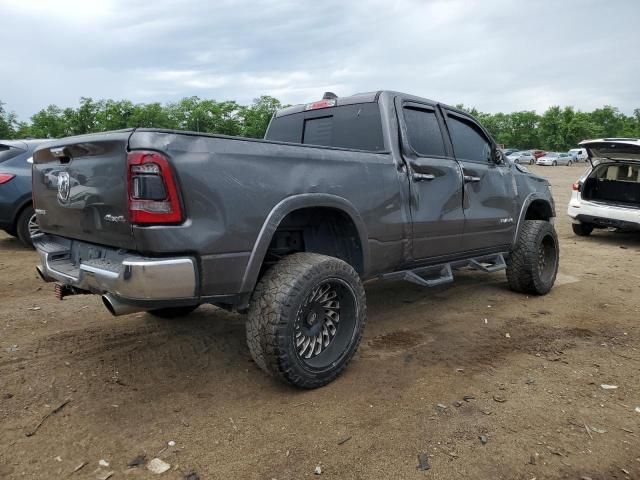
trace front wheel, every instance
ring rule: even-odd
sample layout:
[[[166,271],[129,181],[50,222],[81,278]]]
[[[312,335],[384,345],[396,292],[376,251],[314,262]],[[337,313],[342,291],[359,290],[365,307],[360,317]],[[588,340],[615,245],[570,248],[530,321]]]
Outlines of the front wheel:
[[[529,161],[529,165],[534,165],[535,161],[533,159]]]
[[[552,166],[557,166],[557,161],[553,161]]]
[[[313,253],[297,253],[284,258],[267,271],[258,284],[251,298],[246,326],[247,341],[251,355],[258,366],[267,373],[285,382],[298,387],[311,389],[323,386],[334,380],[345,368],[354,355],[361,340],[366,319],[366,306],[365,293],[357,272],[347,263],[336,258]]]
[[[507,260],[507,268],[506,273],[509,286],[512,290],[523,293],[543,295],[549,292],[553,286],[556,278],[559,261],[559,246],[556,232],[552,224],[547,221],[539,220],[524,220],[515,246]]]

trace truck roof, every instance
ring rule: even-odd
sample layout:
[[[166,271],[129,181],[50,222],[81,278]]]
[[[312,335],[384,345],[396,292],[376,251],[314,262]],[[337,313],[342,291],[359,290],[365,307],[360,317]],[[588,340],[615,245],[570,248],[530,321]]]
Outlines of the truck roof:
[[[378,90],[380,91],[358,93],[348,96],[335,98],[335,106],[341,106],[362,103],[368,103],[377,102],[381,95],[388,95],[393,97],[400,96],[408,100],[412,100],[423,103],[435,104],[440,103],[429,99],[391,90]],[[280,117],[305,111],[309,104],[305,103],[306,104],[298,104],[277,111],[274,117]]]

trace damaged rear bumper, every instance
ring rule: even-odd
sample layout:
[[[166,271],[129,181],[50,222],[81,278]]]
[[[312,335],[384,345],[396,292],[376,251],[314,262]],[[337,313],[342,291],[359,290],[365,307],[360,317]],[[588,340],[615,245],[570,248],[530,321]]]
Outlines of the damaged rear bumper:
[[[44,280],[55,281],[78,290],[104,295],[108,294],[122,302],[144,306],[150,309],[165,305],[167,301],[197,301],[197,271],[195,259],[190,257],[164,257],[160,258],[146,257],[133,253],[50,235],[44,235],[33,242],[41,261],[38,271]]]

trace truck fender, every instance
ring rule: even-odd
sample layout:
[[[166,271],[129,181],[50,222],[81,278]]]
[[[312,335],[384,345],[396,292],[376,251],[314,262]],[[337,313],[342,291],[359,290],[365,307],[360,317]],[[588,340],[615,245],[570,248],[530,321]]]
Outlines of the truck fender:
[[[529,207],[534,201],[538,200],[542,201],[548,205],[551,212],[551,218],[555,217],[555,212],[553,200],[552,202],[547,195],[541,192],[532,192],[527,196],[523,202],[518,219],[517,225],[514,234],[512,245],[515,245],[517,241],[523,221],[525,220],[526,214]]]
[[[318,207],[328,207],[340,210],[349,216],[356,227],[362,248],[364,274],[369,270],[369,247],[366,227],[356,208],[347,200],[341,197],[329,194],[315,193],[307,193],[286,197],[273,207],[262,226],[255,243],[242,279],[241,293],[251,292],[254,288],[265,256],[274,234],[281,222],[289,213],[303,208]]]

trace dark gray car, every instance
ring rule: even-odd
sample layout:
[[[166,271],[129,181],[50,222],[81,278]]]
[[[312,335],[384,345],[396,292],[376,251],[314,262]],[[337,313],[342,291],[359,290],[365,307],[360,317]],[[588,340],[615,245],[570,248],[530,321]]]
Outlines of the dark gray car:
[[[363,281],[373,279],[406,280],[426,287],[453,281],[453,270],[466,266],[488,272],[505,269],[511,289],[530,294],[546,294],[553,286],[558,266],[558,240],[553,227],[554,203],[546,180],[506,160],[488,133],[467,113],[433,101],[395,92],[383,91],[338,98],[328,94],[321,101],[286,108],[275,115],[263,140],[152,129],[131,129],[64,139],[34,154],[34,192],[39,222],[46,235],[35,242],[42,261],[39,270],[44,280],[55,280],[57,296],[89,292],[100,294],[113,315],[145,310],[160,316],[184,315],[205,302],[248,313],[247,338],[254,361],[267,372],[299,387],[314,388],[330,382],[343,370],[358,348],[367,315]]]

